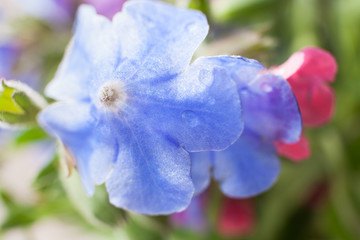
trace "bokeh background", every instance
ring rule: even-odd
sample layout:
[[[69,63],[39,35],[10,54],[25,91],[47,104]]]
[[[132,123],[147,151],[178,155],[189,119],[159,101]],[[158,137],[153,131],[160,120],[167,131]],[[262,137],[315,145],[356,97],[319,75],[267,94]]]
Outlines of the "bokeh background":
[[[138,215],[113,208],[107,201],[106,191],[100,186],[92,199],[87,198],[83,192],[75,171],[70,174],[60,161],[57,152],[58,144],[37,127],[23,130],[0,130],[0,238],[5,240],[80,239],[157,239],[192,239],[309,240],[336,239],[355,240],[360,239],[360,17],[360,0],[173,0],[168,2],[183,7],[198,9],[207,15],[210,26],[210,32],[206,40],[196,52],[196,56],[228,54],[257,59],[268,67],[280,65],[294,52],[306,46],[315,46],[323,48],[333,54],[338,63],[338,73],[332,86],[336,94],[336,110],[333,118],[328,124],[316,129],[306,128],[311,143],[312,155],[307,159],[298,163],[283,158],[281,174],[276,184],[268,191],[254,198],[240,201],[225,199],[214,183],[206,194],[202,212],[194,214],[194,219],[177,221],[167,216],[151,217]],[[21,80],[41,92],[46,84],[53,77],[70,37],[77,5],[85,2],[92,4],[102,13],[110,17],[121,8],[123,0],[77,0],[0,0],[0,77]],[[224,206],[238,214],[224,214]]]

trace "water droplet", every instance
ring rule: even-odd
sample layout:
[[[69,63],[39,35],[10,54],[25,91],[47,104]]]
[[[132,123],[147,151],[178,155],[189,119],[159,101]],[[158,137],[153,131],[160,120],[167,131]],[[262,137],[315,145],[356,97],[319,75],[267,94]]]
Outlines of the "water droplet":
[[[195,127],[199,124],[199,120],[195,113],[193,111],[187,110],[182,113],[182,117],[186,124],[191,127]]]
[[[210,98],[208,101],[209,105],[214,105],[216,101],[214,98]]]
[[[271,87],[268,83],[264,83],[261,85],[261,89],[266,92],[271,92],[273,90],[272,85]]]
[[[193,23],[188,23],[185,28],[186,28],[187,31],[191,32],[195,32],[197,29],[197,24],[192,22]]]

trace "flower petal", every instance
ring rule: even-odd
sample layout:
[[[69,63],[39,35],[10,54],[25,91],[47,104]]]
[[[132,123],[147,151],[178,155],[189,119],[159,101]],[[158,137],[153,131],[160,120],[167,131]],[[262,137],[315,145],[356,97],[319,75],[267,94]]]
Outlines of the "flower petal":
[[[332,55],[328,52],[319,48],[313,47],[307,47],[291,55],[289,59],[286,62],[272,70],[275,74],[279,74],[288,80],[293,76],[297,75],[305,77],[308,76],[312,76],[317,78],[321,80],[332,82],[334,78],[337,71],[337,66],[336,61]]]
[[[118,150],[119,148],[116,140],[113,136],[113,128],[109,127],[106,122],[98,122],[96,126],[88,140],[89,144],[87,149],[90,153],[89,160],[88,158],[89,169],[92,180],[95,185],[99,185],[105,182],[110,175],[114,167],[118,154]]]
[[[322,79],[326,81],[330,82],[334,81],[335,75],[337,71],[337,64],[335,58],[328,52],[322,49],[314,47],[308,47],[301,50],[305,57],[304,62],[300,70],[299,68],[298,74],[305,75],[310,75],[317,76]]]
[[[237,142],[224,151],[219,152],[215,152],[214,165],[214,169],[213,174],[215,179],[217,179],[224,194],[230,197],[236,197],[241,198],[253,196],[266,190],[272,186],[279,175],[280,167],[280,163],[277,157],[275,149],[271,143],[264,141],[258,135],[246,130],[244,132]]]
[[[94,184],[100,184],[104,182],[112,169],[117,155],[117,146],[115,140],[112,136],[111,129],[92,117],[90,104],[73,102],[59,102],[49,106],[39,114],[38,119],[39,123],[53,136],[61,139],[73,155],[76,162],[76,166],[80,174],[83,183],[88,194],[91,195],[94,193]]]
[[[85,149],[87,142],[86,140],[90,134],[91,130],[94,125],[94,120],[90,116],[90,105],[85,103],[67,102],[60,102],[53,104],[43,110],[38,116],[38,123],[51,135],[62,140],[66,146],[70,148],[70,150],[76,159],[76,166],[78,170],[85,188],[86,192],[90,195],[94,193],[94,189],[90,174],[89,175],[87,160],[90,154]]]
[[[91,107],[89,103],[83,102],[78,102],[70,101],[68,102],[58,102],[50,105],[42,111],[40,113],[38,117],[39,122],[47,131],[51,135],[65,140],[70,142],[72,140],[74,132],[86,135],[90,129],[94,126],[95,119],[92,118],[90,113]]]
[[[141,116],[138,121],[142,121],[146,126],[154,128],[165,136],[178,144],[188,151],[221,150],[232,144],[239,136],[242,131],[243,125],[241,118],[241,110],[239,98],[235,85],[228,73],[227,69],[219,66],[211,66],[206,63],[206,58],[200,58],[195,63],[190,66],[186,72],[177,78],[167,82],[155,85],[150,84],[146,87],[132,90],[133,94],[128,97],[131,101],[132,107],[139,109],[133,115]],[[234,63],[238,60],[234,58]]]
[[[223,236],[229,238],[239,237],[243,237],[248,235],[254,230],[255,226],[256,216],[255,211],[255,207],[252,199],[233,199],[225,197],[220,208],[217,226],[219,233]]]
[[[187,207],[190,202],[194,189],[190,175],[190,160],[187,152],[165,137],[148,128],[139,127],[138,122],[123,118],[121,125],[116,120],[114,123],[119,129],[113,134],[117,134],[119,149],[117,161],[114,169],[106,182],[106,186],[109,194],[110,202],[116,206],[143,214],[155,215],[160,214],[167,214],[183,210]]]
[[[187,9],[175,8],[174,6],[160,2],[152,1],[130,1],[124,4],[122,12],[114,15],[114,28],[118,38],[118,42],[121,46],[121,58],[118,63],[116,78],[122,79],[127,84],[133,84],[139,81],[165,81],[179,73],[183,72],[189,63],[195,50],[206,36],[209,29],[206,18],[201,12]]]
[[[314,127],[319,126],[329,121],[333,115],[335,102],[335,98],[333,90],[325,83],[309,77],[300,81],[297,77],[292,77],[293,81],[289,82],[298,101],[302,116],[303,122],[305,126],[310,126]]]
[[[209,186],[211,177],[211,170],[213,166],[213,161],[214,153],[209,151],[204,151],[206,152],[194,152],[190,153],[191,163],[192,163],[191,168],[191,176],[194,184],[195,190],[194,196],[195,195],[197,195],[203,192]]]
[[[263,70],[265,70],[265,68],[262,64],[257,61],[252,59],[248,59],[240,56],[218,56],[214,57],[201,58],[202,63],[211,66],[216,66],[224,68],[228,71],[228,73],[231,78],[236,84],[238,90],[241,91],[244,87],[246,88],[249,83]]]
[[[304,136],[306,135],[302,134],[300,139],[297,143],[289,144],[281,142],[275,142],[275,145],[277,150],[279,154],[297,162],[300,161],[307,159],[310,155],[310,145],[308,139]]]
[[[262,137],[269,141],[279,140],[290,143],[298,141],[300,137],[302,129],[302,121],[298,105],[295,97],[288,83],[281,77],[268,73],[264,73],[258,75],[253,81],[248,84],[248,87],[240,91],[240,97],[242,102],[244,119],[246,128],[250,129]]]
[[[77,99],[79,100],[88,99],[90,91],[89,87],[91,82],[103,79],[108,80],[110,75],[114,70],[117,61],[119,49],[118,44],[115,39],[111,22],[103,16],[97,15],[95,9],[90,6],[83,5],[79,8],[74,36],[67,49],[64,57],[54,79],[48,85],[45,91],[46,95],[58,100]]]

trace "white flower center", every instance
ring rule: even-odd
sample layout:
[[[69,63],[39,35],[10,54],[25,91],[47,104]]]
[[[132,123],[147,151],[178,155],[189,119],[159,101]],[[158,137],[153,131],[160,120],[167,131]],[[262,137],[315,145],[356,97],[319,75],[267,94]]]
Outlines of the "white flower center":
[[[113,112],[117,112],[123,108],[126,102],[127,96],[125,90],[123,86],[120,82],[108,82],[101,86],[98,92],[98,98],[100,107],[105,108],[105,109]]]

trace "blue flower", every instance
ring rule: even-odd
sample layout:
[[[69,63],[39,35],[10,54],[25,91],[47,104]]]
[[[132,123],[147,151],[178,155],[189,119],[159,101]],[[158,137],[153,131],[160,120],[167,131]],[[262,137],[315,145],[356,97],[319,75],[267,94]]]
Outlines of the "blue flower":
[[[227,149],[219,152],[211,152],[191,153],[192,163],[192,176],[195,184],[196,194],[201,192],[209,185],[211,174],[219,183],[221,189],[226,196],[233,197],[242,198],[253,196],[268,189],[277,179],[280,169],[280,165],[276,150],[273,143],[275,141],[281,141],[290,143],[295,142],[300,138],[302,126],[301,123],[301,118],[296,100],[289,85],[282,77],[266,72],[264,67],[258,61],[241,58],[237,64],[233,65],[233,57],[223,58],[207,58],[208,65],[222,66],[228,69],[233,79],[236,83],[242,105],[244,124],[244,131],[239,140]]]
[[[94,8],[87,6],[81,6],[79,11],[74,36],[55,77],[46,88],[46,95],[60,101],[45,109],[39,116],[38,121],[50,134],[61,139],[70,150],[76,159],[76,165],[86,190],[91,195],[94,191],[94,186],[105,182],[111,203],[118,207],[145,214],[167,214],[185,209],[193,196],[194,188],[191,177],[189,151],[220,150],[224,149],[237,140],[243,128],[239,96],[226,68],[207,64],[207,58],[201,58],[189,65],[194,51],[206,36],[208,28],[205,16],[197,11],[176,8],[165,3],[148,1],[132,1],[125,4],[122,12],[115,15],[112,23],[106,18],[96,14]]]

